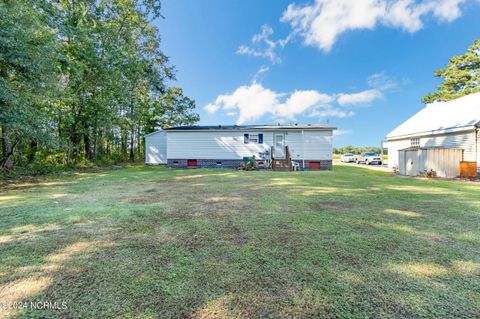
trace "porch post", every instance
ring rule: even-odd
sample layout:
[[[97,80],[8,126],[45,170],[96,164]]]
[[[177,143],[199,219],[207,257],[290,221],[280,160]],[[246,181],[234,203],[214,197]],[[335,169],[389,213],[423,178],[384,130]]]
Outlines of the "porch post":
[[[305,169],[305,165],[304,150],[304,131],[302,128],[302,168]]]

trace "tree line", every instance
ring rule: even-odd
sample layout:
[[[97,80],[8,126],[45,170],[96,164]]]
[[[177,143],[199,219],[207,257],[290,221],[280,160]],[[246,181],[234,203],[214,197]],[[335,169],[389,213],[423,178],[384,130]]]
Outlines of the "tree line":
[[[159,0],[0,0],[0,86],[1,170],[7,171],[16,166],[26,166],[34,164],[73,165],[89,162],[93,163],[134,160],[143,154],[143,135],[161,127],[192,124],[199,121],[199,115],[195,113],[195,101],[184,95],[182,89],[168,85],[175,79],[175,68],[160,48],[160,38],[159,31],[153,22],[161,17]]]

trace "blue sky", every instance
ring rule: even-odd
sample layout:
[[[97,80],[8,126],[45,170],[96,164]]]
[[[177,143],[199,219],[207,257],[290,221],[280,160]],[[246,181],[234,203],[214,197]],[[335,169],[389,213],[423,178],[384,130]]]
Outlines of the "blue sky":
[[[432,75],[435,70],[445,65],[451,56],[463,53],[474,40],[480,38],[480,0],[361,0],[312,0],[308,1],[250,0],[163,0],[163,19],[157,22],[162,38],[162,48],[177,68],[177,81],[172,84],[183,88],[186,95],[196,100],[201,125],[222,124],[330,123],[340,129],[334,139],[334,146],[352,145],[356,146],[379,145],[384,136],[423,107],[420,98],[433,90],[441,82]]]

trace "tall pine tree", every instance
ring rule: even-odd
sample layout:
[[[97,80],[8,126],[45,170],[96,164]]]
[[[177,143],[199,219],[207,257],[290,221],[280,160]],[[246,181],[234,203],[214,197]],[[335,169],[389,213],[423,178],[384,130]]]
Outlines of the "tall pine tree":
[[[437,70],[434,75],[443,79],[442,84],[437,87],[438,91],[427,95],[422,98],[422,102],[427,103],[438,101],[446,101],[454,99],[473,93],[480,92],[480,40],[476,40],[467,50],[467,52],[461,55],[452,57],[445,68]]]

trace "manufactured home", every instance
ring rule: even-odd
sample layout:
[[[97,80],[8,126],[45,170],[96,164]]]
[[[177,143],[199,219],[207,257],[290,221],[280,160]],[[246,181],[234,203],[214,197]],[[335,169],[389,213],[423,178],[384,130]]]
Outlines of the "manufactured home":
[[[446,102],[435,102],[428,105],[387,135],[388,161],[388,167],[397,167],[402,175],[416,176],[426,171],[433,170],[441,177],[457,177],[460,171],[460,162],[470,162],[480,167],[480,133],[479,129],[480,123],[480,92]]]
[[[246,158],[255,156],[257,160],[265,159],[265,155],[280,167],[282,162],[288,162],[288,168],[291,163],[298,167],[313,170],[332,170],[332,138],[334,127],[326,125],[293,125],[287,126],[279,125],[219,126],[182,126],[165,129],[149,134],[145,137],[146,153],[146,164],[165,164],[172,167],[238,168]]]

